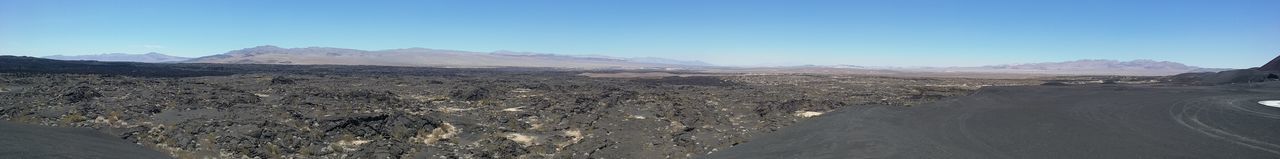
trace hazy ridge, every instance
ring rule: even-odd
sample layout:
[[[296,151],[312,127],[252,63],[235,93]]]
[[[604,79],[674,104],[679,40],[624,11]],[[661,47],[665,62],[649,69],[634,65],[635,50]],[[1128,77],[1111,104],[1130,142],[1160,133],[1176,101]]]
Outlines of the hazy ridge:
[[[188,60],[192,58],[173,56],[159,53],[151,52],[152,53],[138,54],[114,53],[87,55],[61,55],[45,56],[41,58],[44,58],[62,60],[80,60],[103,61],[134,62],[145,62],[149,63],[170,62],[179,62]]]
[[[320,47],[294,48],[282,48],[268,45],[232,51],[222,54],[197,58],[185,62],[198,63],[241,63],[264,64],[320,64],[355,65],[412,66],[454,67],[535,67],[580,68],[594,69],[605,68],[636,69],[643,68],[672,68],[705,66],[704,62],[651,58],[643,58],[639,59],[629,58],[596,57],[573,56],[552,54],[505,51],[498,51],[486,53],[479,52],[418,48],[397,49],[373,51],[340,48]]]

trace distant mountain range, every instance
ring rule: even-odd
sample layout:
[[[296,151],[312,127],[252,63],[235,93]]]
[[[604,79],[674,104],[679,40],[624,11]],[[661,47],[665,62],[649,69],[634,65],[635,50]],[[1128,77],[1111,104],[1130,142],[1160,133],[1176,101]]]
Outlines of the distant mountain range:
[[[918,73],[939,74],[952,74],[960,76],[979,74],[986,75],[1010,74],[1071,75],[1133,75],[1154,76],[1171,75],[1192,72],[1216,72],[1230,69],[1202,68],[1174,62],[1147,60],[1117,61],[1113,60],[1079,60],[1073,61],[967,67],[877,67],[850,65],[815,65],[772,67],[721,67],[700,61],[645,57],[629,58],[585,55],[581,56],[509,51],[479,52],[418,48],[395,49],[373,51],[326,47],[288,48],[267,45],[236,50],[220,54],[196,58],[188,58],[172,56],[157,53],[135,54],[114,53],[108,54],[72,56],[45,56],[51,59],[144,62],[228,63],[243,64],[291,64],[310,65],[315,64],[338,65],[424,66],[433,67],[535,67],[589,69],[677,69],[700,70],[711,72],[776,73],[870,74],[875,75],[910,75]]]
[[[341,48],[319,47],[295,48],[282,48],[268,45],[231,51],[223,54],[202,57],[185,61],[192,63],[235,63],[258,64],[315,64],[360,65],[411,66],[455,67],[545,67],[599,69],[604,68],[632,69],[643,68],[680,68],[710,66],[701,61],[689,61],[655,58],[620,58],[596,56],[574,56],[539,53],[500,51],[486,53],[480,52],[418,48],[414,48],[371,51]]]
[[[1122,61],[1112,60],[1089,59],[1087,60],[1081,60],[1061,62],[1034,63],[1028,64],[985,66],[980,68],[999,69],[1019,69],[1042,70],[1085,70],[1106,69],[1113,70],[1117,69],[1122,70],[1193,70],[1204,69],[1197,67],[1189,66],[1179,63],[1166,61],[1142,60]]]
[[[138,54],[113,53],[90,55],[78,55],[68,56],[60,55],[46,56],[41,58],[64,60],[81,60],[104,61],[134,62],[158,63],[171,62],[179,62],[188,60],[192,58],[172,56],[159,53],[151,52],[152,53]]]
[[[983,66],[977,67],[887,67],[844,65],[813,65],[778,67],[760,68],[747,70],[768,70],[767,72],[833,73],[840,74],[866,74],[904,76],[914,73],[930,73],[933,77],[939,73],[961,77],[966,77],[970,74],[983,75],[983,76],[1017,74],[1026,75],[1045,75],[1049,76],[1072,75],[1119,75],[1142,76],[1160,76],[1196,72],[1218,72],[1232,69],[1194,67],[1175,62],[1147,60],[1139,60],[1125,61],[1088,59],[1071,61]]]
[[[1141,60],[1121,61],[1111,60],[1088,59],[1071,61],[1021,64],[1001,65],[974,67],[955,67],[939,68],[917,69],[905,69],[903,70],[957,72],[1011,73],[1041,74],[1062,75],[1130,75],[1153,76],[1173,75],[1177,74],[1195,72],[1213,72],[1229,70],[1231,69],[1211,68],[1205,68],[1190,66],[1180,63],[1167,61]]]

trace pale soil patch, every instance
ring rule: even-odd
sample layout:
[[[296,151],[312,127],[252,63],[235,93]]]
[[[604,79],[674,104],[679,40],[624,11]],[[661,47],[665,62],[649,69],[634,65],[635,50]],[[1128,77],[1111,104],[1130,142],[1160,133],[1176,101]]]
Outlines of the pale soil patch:
[[[524,146],[530,146],[534,145],[534,141],[536,138],[535,136],[531,136],[517,133],[509,133],[503,136],[508,139],[516,142],[519,143]]]
[[[359,150],[359,146],[366,144],[372,141],[373,140],[341,140],[337,142],[334,144],[346,151],[354,151]]]
[[[570,145],[578,143],[584,138],[582,132],[579,130],[567,130],[563,132],[563,135],[570,138],[569,141],[568,141],[561,143],[556,144],[557,148],[556,147],[557,151],[561,150],[566,147]]]

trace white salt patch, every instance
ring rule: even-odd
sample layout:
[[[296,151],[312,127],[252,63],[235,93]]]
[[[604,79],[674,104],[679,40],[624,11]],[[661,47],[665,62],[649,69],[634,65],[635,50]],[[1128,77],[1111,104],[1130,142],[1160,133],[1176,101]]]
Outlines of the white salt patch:
[[[350,145],[361,145],[366,144],[372,141],[370,140],[354,140],[347,143]]]
[[[812,117],[822,115],[823,113],[824,112],[806,111],[797,111],[795,114],[795,116],[808,118],[808,117]]]
[[[1280,108],[1280,100],[1267,100],[1263,101],[1260,101],[1258,102],[1259,104],[1273,107],[1277,107]]]
[[[452,112],[456,112],[467,111],[475,109],[476,108],[458,108],[450,107],[446,107],[443,109],[445,113]]]
[[[518,112],[523,111],[522,108],[524,107],[514,107],[512,108],[507,108],[502,110],[502,111],[511,112]]]

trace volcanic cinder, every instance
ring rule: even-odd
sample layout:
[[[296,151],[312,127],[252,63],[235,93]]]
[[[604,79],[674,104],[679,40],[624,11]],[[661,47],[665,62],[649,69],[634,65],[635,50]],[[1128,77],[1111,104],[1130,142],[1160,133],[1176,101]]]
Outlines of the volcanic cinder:
[[[1270,61],[1261,67],[1260,67],[1256,70],[1265,71],[1271,71],[1280,72],[1280,56],[1277,56],[1276,58]]]
[[[706,158],[1006,158],[1272,158],[1280,155],[1280,138],[1273,134],[1280,131],[1280,108],[1261,105],[1256,101],[1280,98],[1280,82],[1207,87],[1084,86],[1023,86],[983,88],[973,95],[914,107],[872,106],[851,106],[770,134],[758,136],[749,142],[711,155]]]

